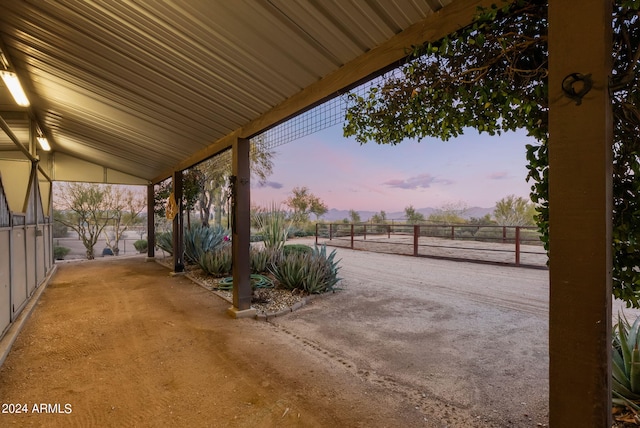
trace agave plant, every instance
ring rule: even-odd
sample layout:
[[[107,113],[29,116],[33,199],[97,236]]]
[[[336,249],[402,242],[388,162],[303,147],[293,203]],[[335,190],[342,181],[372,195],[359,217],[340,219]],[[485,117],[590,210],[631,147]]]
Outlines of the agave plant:
[[[225,237],[229,234],[228,230],[219,225],[211,226],[207,227],[202,225],[196,225],[185,231],[184,238],[185,255],[187,260],[194,263],[198,263],[203,254],[214,250],[220,245],[225,242]]]
[[[617,323],[614,327],[612,345],[612,393],[613,397],[612,401],[614,405],[630,407],[636,411],[640,411],[640,317],[638,317],[631,325],[624,314],[619,314]]]
[[[282,251],[275,248],[263,248],[251,247],[250,252],[250,262],[251,272],[255,274],[263,273],[268,271],[269,266],[276,264],[277,265],[282,257]]]
[[[162,250],[171,255],[173,254],[173,235],[171,231],[167,231],[169,232],[160,233],[156,235],[155,240],[155,245]]]
[[[203,253],[198,260],[198,265],[207,273],[214,276],[222,276],[230,273],[232,268],[232,253],[230,245],[225,245],[214,250]]]
[[[322,292],[335,291],[335,285],[342,279],[337,276],[340,268],[339,265],[340,260],[336,261],[335,258],[336,254],[336,250],[334,250],[327,256],[326,245],[324,244],[320,247],[316,244],[312,250],[311,255],[313,260],[318,262],[318,266],[322,268],[323,275],[322,280]]]
[[[287,289],[298,289],[306,292],[310,294],[318,294],[336,290],[335,286],[340,279],[337,275],[339,269],[338,262],[334,260],[336,253],[334,249],[327,257],[326,246],[321,247],[316,246],[311,252],[300,252],[296,251],[283,255],[279,263],[271,264],[269,270],[279,282],[281,286]]]

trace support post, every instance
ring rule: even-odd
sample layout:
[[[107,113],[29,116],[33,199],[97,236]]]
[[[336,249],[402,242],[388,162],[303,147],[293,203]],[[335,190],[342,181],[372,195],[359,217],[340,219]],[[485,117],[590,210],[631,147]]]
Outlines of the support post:
[[[515,262],[516,266],[520,265],[520,227],[516,225],[515,232]]]
[[[173,249],[174,269],[174,273],[184,272],[184,252],[183,235],[184,231],[183,226],[183,206],[182,202],[183,188],[183,175],[182,171],[174,171],[172,179],[173,183],[173,193],[177,209],[177,213],[173,219]]]
[[[612,12],[610,0],[549,0],[549,7],[549,142],[550,274],[550,308],[549,331],[550,381],[549,414],[551,427],[608,427],[612,426],[611,407],[611,298],[612,234],[612,114],[608,88],[612,67]],[[580,94],[587,89],[581,77],[589,76],[594,84],[580,100],[568,98],[563,86]],[[577,350],[581,358],[574,358]]]
[[[353,251],[354,247],[354,225],[355,224],[351,223],[350,228],[350,241],[351,239],[350,247]]]
[[[315,243],[317,247],[318,241],[319,225],[320,224],[316,223],[315,228]]]
[[[154,207],[155,203],[154,192],[154,184],[148,184],[147,187],[147,240],[148,244],[147,253],[147,260],[153,260],[155,256],[155,228]]]
[[[418,256],[418,247],[420,230],[420,226],[418,225],[414,225],[413,229],[413,254],[414,256]]]
[[[235,318],[254,316],[256,311],[251,308],[251,298],[252,294],[250,278],[250,161],[249,157],[250,139],[238,138],[232,145],[232,245],[233,306],[228,311],[231,316]]]

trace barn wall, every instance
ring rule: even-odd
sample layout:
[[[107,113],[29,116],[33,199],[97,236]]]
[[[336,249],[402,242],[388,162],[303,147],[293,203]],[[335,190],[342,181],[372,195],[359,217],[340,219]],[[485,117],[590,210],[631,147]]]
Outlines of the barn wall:
[[[0,255],[0,327],[0,338],[4,335],[35,293],[36,289],[42,285],[53,268],[53,246],[51,218],[50,214],[50,192],[42,192],[43,183],[39,182],[36,164],[31,164],[31,172],[25,172],[25,161],[16,161],[17,167],[7,166],[6,159],[0,166]],[[15,194],[8,195],[5,190],[10,182]],[[41,194],[46,193],[44,204]]]

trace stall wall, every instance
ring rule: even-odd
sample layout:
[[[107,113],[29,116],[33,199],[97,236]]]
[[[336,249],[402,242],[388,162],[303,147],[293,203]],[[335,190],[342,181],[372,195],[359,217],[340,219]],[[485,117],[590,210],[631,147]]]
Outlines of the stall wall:
[[[53,248],[51,216],[45,216],[44,207],[50,205],[49,194],[45,192],[48,198],[44,205],[41,196],[42,183],[39,183],[36,169],[25,175],[23,170],[24,162],[18,162],[18,168],[5,168],[6,164],[0,164],[0,255],[0,326],[0,338],[4,335],[34,294],[37,288],[42,285],[53,268]],[[22,198],[16,193],[11,197],[5,192],[6,184],[10,179],[13,189],[26,189]],[[14,185],[14,179],[20,181],[26,177],[27,182]],[[17,202],[22,199],[22,203]]]

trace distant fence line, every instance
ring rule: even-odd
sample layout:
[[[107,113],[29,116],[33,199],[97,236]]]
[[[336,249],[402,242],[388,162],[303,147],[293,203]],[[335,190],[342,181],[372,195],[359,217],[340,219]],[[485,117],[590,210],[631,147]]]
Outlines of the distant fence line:
[[[373,251],[431,257],[511,264],[519,266],[546,267],[547,259],[537,228],[533,226],[458,225],[452,224],[439,225],[409,224],[331,223],[327,224],[317,223],[315,237],[317,243],[322,241],[328,245]]]

